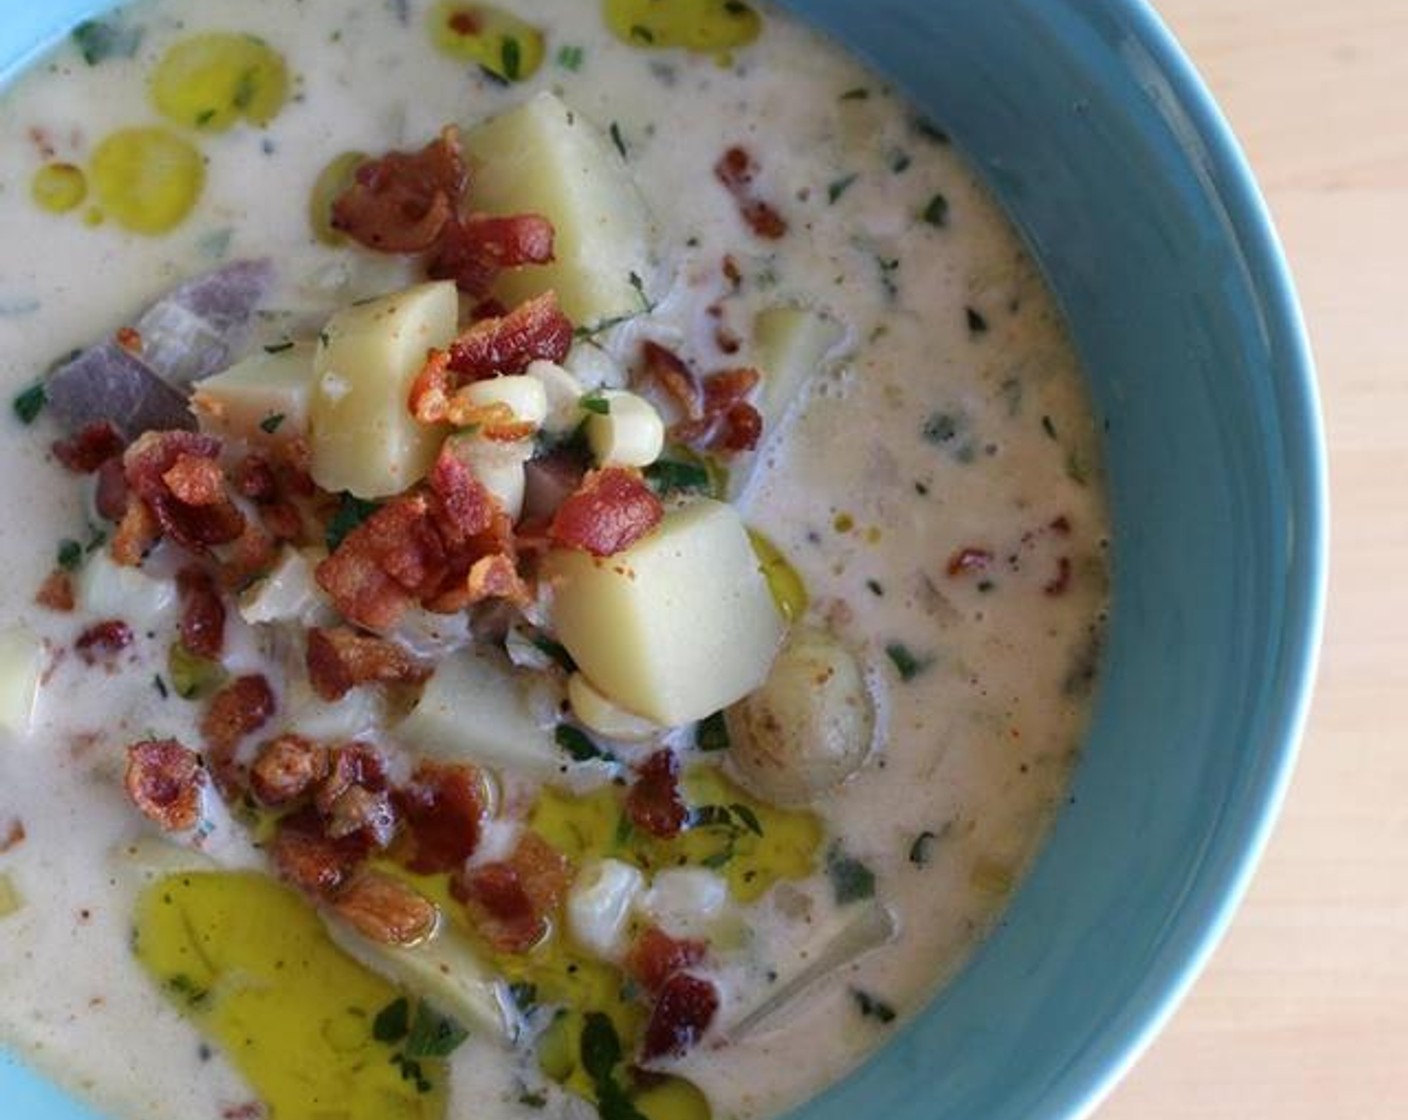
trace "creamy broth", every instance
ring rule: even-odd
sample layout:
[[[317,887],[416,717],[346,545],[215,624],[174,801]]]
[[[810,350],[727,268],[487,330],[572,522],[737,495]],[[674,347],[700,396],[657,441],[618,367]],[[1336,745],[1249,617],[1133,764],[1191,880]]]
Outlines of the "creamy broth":
[[[1012,230],[942,135],[919,125],[878,79],[768,9],[759,42],[719,55],[628,48],[608,32],[597,5],[512,0],[514,14],[548,31],[543,66],[525,82],[503,83],[431,46],[425,3],[287,3],[282,0],[153,0],[122,17],[141,41],[90,66],[77,43],[65,44],[0,98],[0,376],[17,393],[62,354],[99,341],[176,283],[228,259],[272,256],[279,275],[257,342],[310,333],[339,306],[410,283],[410,264],[316,241],[308,225],[308,194],[321,169],[339,152],[419,148],[450,120],[468,126],[551,88],[613,138],[657,225],[657,274],[644,278],[654,310],[597,337],[603,353],[628,368],[644,337],[677,348],[700,371],[751,364],[756,313],[785,304],[827,312],[845,335],[756,457],[733,464],[738,507],[801,574],[810,613],[857,653],[877,709],[877,742],[863,769],[812,804],[826,832],[811,876],[782,882],[740,912],[755,932],[744,948],[717,948],[709,966],[725,1025],[785,964],[789,946],[837,917],[836,862],[866,867],[900,928],[893,940],[844,965],[739,1038],[720,1028],[669,1067],[703,1089],[717,1117],[769,1116],[831,1084],[919,1009],[997,919],[1064,796],[1086,720],[1105,601],[1107,521],[1095,430],[1073,353],[1050,295]],[[0,595],[0,626],[22,623],[45,640],[46,670],[30,732],[0,739],[0,865],[21,905],[0,921],[0,1042],[116,1117],[218,1118],[252,1099],[240,1075],[143,972],[130,952],[135,895],[152,876],[120,858],[123,847],[152,832],[123,793],[124,747],[152,734],[197,744],[200,707],[157,690],[178,615],[173,594],[134,624],[135,643],[108,669],[86,665],[72,644],[91,619],[44,610],[33,601],[63,539],[91,542],[85,486],[48,454],[58,431],[44,414],[28,429],[11,419],[0,447],[0,545],[10,570]],[[156,122],[146,80],[169,45],[202,30],[251,32],[285,58],[292,78],[290,103],[266,126],[186,134],[205,161],[205,188],[191,215],[162,237],[137,234],[35,206],[30,183],[44,162],[83,164],[112,129]],[[583,1106],[481,1032],[453,1055],[448,1115],[576,1115]],[[756,189],[789,223],[778,240],[754,237],[712,169],[737,144],[757,160]],[[262,868],[266,861],[239,825],[216,812],[203,847],[222,867]],[[227,661],[238,672],[272,670],[253,628],[231,616]]]

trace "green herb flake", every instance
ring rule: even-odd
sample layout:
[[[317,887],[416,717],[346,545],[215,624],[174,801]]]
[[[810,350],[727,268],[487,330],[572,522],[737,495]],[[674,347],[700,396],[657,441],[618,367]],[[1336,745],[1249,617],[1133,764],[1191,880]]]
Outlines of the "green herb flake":
[[[660,459],[644,468],[643,473],[646,480],[657,493],[663,496],[678,493],[697,493],[707,495],[712,492],[711,480],[707,468],[701,464],[670,460]]]
[[[1058,440],[1058,433],[1052,418],[1048,415],[1043,414],[1041,418],[1041,425],[1043,430],[1047,437],[1054,441]]]
[[[280,427],[286,418],[284,413],[276,413],[268,416],[259,422],[259,428],[267,434],[274,434]]]
[[[759,837],[765,834],[760,820],[750,807],[741,803],[731,803],[728,807],[732,813],[744,826],[750,832]]]
[[[555,743],[568,754],[574,761],[583,762],[594,760],[614,761],[613,756],[599,746],[581,729],[569,724],[558,724],[554,732]]]
[[[343,491],[340,496],[340,504],[328,524],[325,533],[325,541],[329,552],[335,552],[347,535],[371,516],[379,507],[377,502],[358,498],[347,491]]]
[[[613,120],[609,127],[609,134],[612,141],[618,152],[623,160],[628,159],[628,148],[621,129],[619,122]]]
[[[630,29],[629,35],[632,40],[649,45],[655,43],[655,36],[652,30],[645,26],[637,24],[632,26]]]
[[[84,553],[82,545],[76,540],[65,538],[59,542],[56,554],[57,565],[62,570],[71,572],[77,569],[82,561]]]
[[[597,415],[609,415],[611,410],[609,399],[604,396],[601,390],[595,390],[579,398],[579,407],[585,411]]]
[[[922,220],[932,226],[939,228],[945,227],[948,223],[949,205],[947,198],[941,193],[935,193],[927,204],[921,214]]]
[[[916,655],[903,643],[897,641],[889,643],[885,646],[885,653],[892,662],[902,681],[907,682],[913,680],[928,668],[934,662],[930,656],[922,658]]]
[[[291,340],[286,340],[278,343],[267,345],[263,347],[265,353],[273,355],[286,352],[294,347],[295,343]]]
[[[437,1010],[423,1000],[418,1002],[415,1014],[405,1041],[404,1052],[409,1059],[442,1059],[447,1057],[468,1039],[470,1033],[456,1019]]]
[[[866,579],[866,587],[871,593],[877,597],[884,597],[885,592],[883,586],[878,580],[872,579]]]
[[[546,637],[540,636],[532,640],[533,646],[554,661],[560,668],[569,673],[576,671],[577,667],[575,660],[566,648],[561,643]]]
[[[378,1012],[373,1021],[372,1034],[374,1040],[387,1044],[397,1044],[408,1035],[410,1026],[410,1005],[406,998],[398,998]]]
[[[852,988],[851,992],[860,1013],[864,1017],[873,1019],[882,1024],[888,1024],[894,1021],[897,1016],[892,1006],[872,995],[858,988]]]
[[[573,72],[578,72],[583,64],[585,52],[583,47],[576,45],[564,45],[559,50],[556,57],[557,65],[563,69]]]
[[[162,700],[169,698],[169,690],[165,681],[161,675],[158,673],[153,675],[153,686]]]
[[[729,749],[731,742],[724,712],[720,711],[702,719],[697,725],[695,739],[695,748],[702,752],[715,752]]]
[[[654,310],[655,306],[647,296],[643,279],[638,273],[633,270],[628,273],[628,281],[637,294],[644,312],[648,313]]]
[[[79,24],[73,31],[71,37],[87,65],[96,66],[110,58],[129,58],[135,54],[143,37],[143,28],[130,26],[116,20],[90,20]]]
[[[209,124],[216,116],[216,110],[212,108],[208,108],[198,113],[194,120],[195,128],[202,128]]]
[[[861,101],[868,100],[870,96],[870,89],[863,87],[858,87],[849,89],[840,95],[839,101]]]
[[[876,880],[873,871],[860,861],[844,852],[839,845],[833,845],[827,853],[826,872],[832,888],[836,905],[846,905],[874,897],[876,890]]]
[[[970,334],[979,335],[986,333],[989,328],[986,318],[977,310],[971,307],[965,307],[965,321]]]
[[[502,39],[500,51],[502,71],[505,78],[511,81],[517,81],[521,78],[522,62],[522,47],[516,38],[509,36]]]
[[[31,425],[47,403],[47,397],[43,384],[37,382],[20,392],[13,398],[12,407],[15,414],[22,424]]]
[[[829,203],[834,205],[856,181],[859,177],[858,173],[852,173],[835,180],[830,183],[827,191]]]
[[[580,1040],[580,1058],[583,1069],[597,1084],[613,1081],[615,1068],[622,1058],[622,1045],[616,1029],[608,1015],[594,1011],[586,1014]]]
[[[549,1099],[545,1093],[523,1089],[518,1095],[517,1102],[525,1107],[537,1110],[545,1109]]]
[[[509,984],[509,991],[515,1006],[521,1014],[527,1014],[538,1005],[538,990],[536,985],[530,982],[522,981],[516,981]]]

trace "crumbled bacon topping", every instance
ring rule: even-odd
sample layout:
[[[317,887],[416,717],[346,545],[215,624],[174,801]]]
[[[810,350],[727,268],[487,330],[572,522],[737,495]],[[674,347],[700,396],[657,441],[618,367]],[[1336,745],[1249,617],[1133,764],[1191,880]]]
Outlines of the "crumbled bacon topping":
[[[412,946],[424,940],[434,932],[438,921],[438,911],[434,904],[404,882],[383,872],[364,869],[355,874],[337,893],[332,902],[332,910],[362,935],[379,944],[401,946]]]
[[[352,788],[360,788],[373,792],[384,792],[388,786],[385,765],[379,754],[366,744],[354,742],[337,748],[332,752],[330,772],[315,793],[315,807],[325,816],[330,816],[339,800]]]
[[[680,1057],[696,1044],[711,1024],[719,1007],[719,996],[716,988],[710,981],[685,973],[680,973],[668,979],[659,993],[644,1034],[641,1052],[642,1059],[647,1062],[669,1057]]]
[[[411,871],[426,874],[458,870],[477,849],[486,808],[486,795],[483,775],[475,768],[463,765],[448,765],[426,762],[417,768],[409,784],[396,791],[395,802],[406,827],[403,861]]]
[[[161,528],[150,506],[142,499],[129,494],[119,524],[112,541],[111,556],[117,564],[125,566],[139,566],[147,552],[160,537]]]
[[[638,377],[643,381],[655,383],[667,396],[683,421],[698,421],[704,416],[704,396],[699,380],[685,362],[669,348],[647,339],[642,346],[642,361]]]
[[[73,580],[69,573],[60,569],[56,569],[49,573],[41,584],[35,596],[36,603],[49,609],[59,612],[68,612],[74,609],[76,601]]]
[[[201,555],[209,554],[211,546],[235,541],[245,529],[245,519],[224,491],[223,480],[219,482],[218,493],[211,492],[211,468],[197,465],[191,460],[216,460],[220,449],[219,441],[207,435],[180,430],[144,433],[124,454],[125,475],[132,492],[148,506],[162,533],[183,548]],[[174,480],[180,488],[180,493],[170,485]]]
[[[554,261],[554,227],[548,219],[536,214],[496,217],[474,214],[463,220],[453,219],[445,226],[428,265],[428,273],[433,279],[453,279],[459,289],[475,297],[485,297],[501,272],[508,268]]]
[[[585,551],[597,557],[611,556],[630,547],[657,526],[663,518],[665,508],[638,471],[632,468],[609,466],[587,474],[578,490],[564,500],[556,510],[549,528],[549,536],[556,544]]]
[[[361,835],[377,848],[387,848],[395,835],[398,821],[388,793],[382,789],[374,791],[356,783],[349,787],[333,800],[325,816],[326,833],[334,841],[355,834]]]
[[[699,378],[678,355],[658,343],[647,340],[643,345],[637,381],[658,386],[674,407],[679,418],[668,430],[671,441],[700,449],[729,452],[751,450],[757,446],[762,432],[762,416],[746,398],[761,380],[759,372],[751,368],[727,369]]]
[[[88,626],[75,640],[75,649],[86,664],[91,666],[99,663],[110,664],[120,652],[132,644],[134,637],[129,625],[121,620],[111,619]]]
[[[702,961],[708,946],[701,940],[673,938],[658,927],[650,924],[635,939],[625,961],[626,970],[647,992],[658,993],[670,978]]]
[[[367,248],[391,253],[418,253],[430,249],[457,214],[468,178],[456,127],[447,125],[436,139],[417,152],[392,152],[361,164],[354,173],[354,181],[332,204],[331,225]]]
[[[714,167],[715,175],[733,197],[745,222],[759,238],[776,241],[785,235],[788,227],[785,218],[769,203],[755,196],[753,187],[759,166],[745,148],[734,146],[726,151]]]
[[[180,571],[177,578],[177,585],[181,606],[181,614],[179,628],[182,645],[191,653],[212,660],[218,660],[223,652],[226,609],[219,591],[210,575],[202,569],[189,565]]]
[[[281,818],[271,848],[273,861],[281,876],[292,885],[314,897],[331,898],[369,854],[369,845],[361,834],[355,833],[334,841],[325,834],[322,820],[312,809],[307,808]]]
[[[113,424],[104,419],[89,424],[73,435],[55,442],[50,446],[54,456],[69,470],[82,474],[94,473],[106,462],[121,455],[126,445],[121,435]]]
[[[689,816],[678,789],[679,761],[669,748],[662,748],[651,755],[637,770],[637,776],[626,798],[626,812],[633,824],[654,836],[668,838],[678,835]]]
[[[206,748],[206,757],[218,785],[226,796],[231,796],[242,787],[245,774],[235,757],[242,740],[263,727],[273,715],[276,705],[275,697],[266,679],[260,674],[240,676],[213,694],[200,723],[200,729]]]
[[[463,904],[479,932],[493,947],[503,952],[524,953],[540,942],[549,930],[549,914],[558,907],[570,884],[572,872],[571,864],[534,832],[525,832],[509,859],[485,864],[455,873],[450,884],[452,895]]]
[[[115,523],[121,521],[127,511],[129,490],[120,456],[105,460],[97,469],[94,490],[94,503],[96,510],[101,517]]]
[[[163,473],[162,480],[177,500],[191,506],[201,507],[212,506],[226,499],[223,473],[219,465],[213,458],[198,455],[180,454],[171,467]]]
[[[450,345],[449,368],[464,381],[477,380],[498,374],[519,374],[534,360],[563,361],[573,340],[573,324],[560,309],[555,292],[547,291],[520,304],[502,317],[481,320],[473,324]]]
[[[320,697],[329,701],[339,699],[354,687],[367,682],[398,683],[419,683],[430,677],[431,668],[412,656],[404,647],[393,641],[359,633],[346,626],[313,629],[308,632],[306,660],[310,683]]]
[[[178,831],[195,827],[201,816],[201,789],[206,779],[198,755],[173,739],[143,741],[129,746],[125,783],[129,797],[144,815],[166,831]]]
[[[250,776],[251,791],[259,802],[270,807],[280,807],[296,801],[308,794],[330,774],[330,761],[327,749],[299,735],[284,734],[264,745],[251,767]]]

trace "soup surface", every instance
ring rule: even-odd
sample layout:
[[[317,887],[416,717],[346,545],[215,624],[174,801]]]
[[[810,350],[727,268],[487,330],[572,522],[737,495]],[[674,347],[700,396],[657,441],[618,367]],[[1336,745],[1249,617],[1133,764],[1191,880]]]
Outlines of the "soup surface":
[[[517,0],[503,8],[417,1],[159,0],[83,28],[0,97],[0,376],[15,398],[0,450],[0,1042],[116,1117],[769,1116],[825,1088],[917,1011],[997,919],[1065,795],[1087,717],[1107,588],[1107,527],[1097,437],[1076,362],[1049,292],[1000,213],[944,139],[870,74],[770,8]],[[473,602],[419,599],[392,619],[347,598],[326,566],[366,525],[403,501],[451,503],[425,464],[377,488],[374,464],[407,461],[377,446],[336,452],[331,434],[361,303],[425,280],[427,266],[460,283],[460,329],[495,321],[554,286],[571,346],[532,367],[501,361],[482,384],[535,382],[552,407],[468,400],[447,454],[517,523],[505,551],[518,581]],[[189,366],[203,348],[299,369],[307,416],[267,407],[252,423],[233,419],[214,388],[198,412],[220,449],[164,458],[157,478],[125,463],[87,473],[70,419],[84,408],[35,387],[76,350]],[[482,207],[546,218],[558,240],[553,264],[505,264],[503,242],[446,265],[444,235],[407,253],[378,252],[348,205],[369,159],[461,143],[441,130],[457,124],[468,156],[465,227]],[[560,515],[563,500],[518,484],[599,467],[644,511],[627,540],[589,550]],[[95,494],[116,475],[148,503],[176,494],[264,527],[186,548],[165,522],[123,562],[132,496]],[[658,594],[569,622],[583,570],[656,588],[644,551],[690,518],[718,526],[708,558],[659,564]],[[259,307],[243,330],[166,307],[131,329],[175,285],[236,261],[254,264]],[[734,703],[814,638],[819,675],[771,710]],[[284,801],[249,777],[290,741],[287,765],[325,767]],[[367,642],[330,684],[306,653],[310,631]],[[299,873],[297,844],[357,848],[333,885]],[[757,758],[782,721],[811,760]],[[199,607],[211,593],[224,610],[203,650]],[[399,914],[376,890],[409,893],[432,917]],[[279,472],[272,498],[250,479],[250,455]],[[527,112],[505,145],[481,125]],[[752,541],[736,580],[726,542]]]

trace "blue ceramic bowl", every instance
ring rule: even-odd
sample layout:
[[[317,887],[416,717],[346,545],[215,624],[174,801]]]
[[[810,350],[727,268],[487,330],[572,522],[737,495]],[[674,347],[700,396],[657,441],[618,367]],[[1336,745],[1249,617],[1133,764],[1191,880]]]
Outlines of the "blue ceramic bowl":
[[[1207,92],[1153,13],[1138,0],[789,0],[789,5],[867,58],[953,135],[1024,232],[1059,296],[1086,364],[1105,434],[1115,528],[1113,613],[1102,692],[1072,801],[1000,928],[952,984],[874,1060],[803,1111],[809,1119],[1046,1120],[1079,1116],[1092,1109],[1171,1012],[1229,920],[1271,826],[1289,774],[1313,676],[1325,577],[1325,475],[1313,371],[1285,264],[1250,174]],[[10,5],[0,29],[0,76],[13,70],[102,0]],[[76,1120],[90,1115],[14,1065],[0,1061],[0,1101],[16,1120]]]

